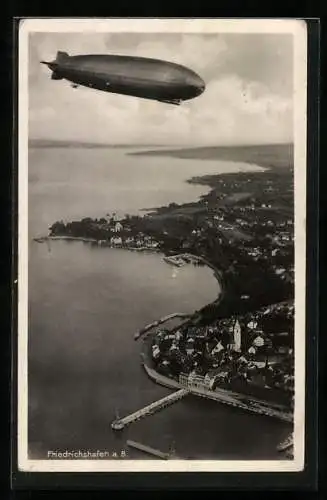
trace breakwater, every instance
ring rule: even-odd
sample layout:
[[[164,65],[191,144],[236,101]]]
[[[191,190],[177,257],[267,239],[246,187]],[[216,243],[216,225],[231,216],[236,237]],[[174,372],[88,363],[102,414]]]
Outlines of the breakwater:
[[[153,328],[158,326],[170,320],[177,318],[191,318],[192,315],[187,313],[173,313],[166,316],[147,325],[143,328],[137,331],[134,335],[134,340],[137,340],[148,332]]]
[[[127,416],[119,419],[114,420],[111,425],[113,430],[121,430],[128,425],[144,417],[152,414],[176,402],[181,399],[188,394],[188,390],[184,388],[180,388],[179,390],[154,402]]]
[[[146,445],[131,440],[127,440],[126,444],[130,447],[138,450],[143,452],[161,459],[167,460],[171,457],[169,453],[165,453]]]

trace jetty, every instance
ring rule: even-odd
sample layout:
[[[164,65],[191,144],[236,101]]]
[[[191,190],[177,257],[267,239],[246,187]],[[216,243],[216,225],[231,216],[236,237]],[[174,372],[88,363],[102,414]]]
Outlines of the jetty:
[[[148,454],[164,460],[168,460],[170,458],[171,454],[169,453],[165,453],[159,450],[153,448],[144,444],[129,440],[127,440],[127,446],[131,447]]]
[[[177,267],[181,267],[186,263],[178,256],[167,256],[163,257],[163,259],[164,261]]]
[[[176,391],[163,398],[162,398],[127,416],[119,419],[115,419],[112,423],[111,426],[113,430],[121,430],[128,425],[146,416],[154,413],[176,402],[181,399],[189,393],[189,391],[183,388]]]

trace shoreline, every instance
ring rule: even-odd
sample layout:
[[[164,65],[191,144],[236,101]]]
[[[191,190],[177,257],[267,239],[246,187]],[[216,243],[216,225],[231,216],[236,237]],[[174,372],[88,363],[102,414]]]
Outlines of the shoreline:
[[[219,389],[214,392],[205,394],[199,390],[194,390],[193,395],[210,399],[220,403],[234,407],[244,411],[248,411],[266,416],[273,417],[288,423],[292,422],[293,417],[291,413],[274,408],[268,401],[258,400],[244,393],[236,393],[232,391],[224,389]],[[155,333],[150,330],[175,318],[183,318],[187,319],[175,328],[185,325],[196,318],[198,312],[188,313],[177,313],[169,314],[153,322],[138,330],[134,335],[135,342],[142,337],[142,346],[141,355],[143,368],[150,379],[159,385],[172,389],[180,389],[184,387],[176,380],[158,373],[152,366],[152,362],[149,351],[149,341],[155,337]],[[187,252],[169,255],[175,259],[183,259],[185,265],[193,263],[184,259],[190,259],[202,262],[206,266],[212,269],[215,277],[220,287],[220,292],[217,298],[206,305],[219,304],[224,295],[224,281],[222,272],[218,269],[203,256]],[[90,238],[63,236],[49,236],[41,238],[33,238],[37,241],[44,241],[53,240],[57,241],[64,240],[73,241],[92,242],[99,243],[100,240]],[[148,250],[162,253],[165,258],[164,252],[156,249],[125,247],[114,247],[106,245],[109,248],[144,251]]]
[[[119,246],[117,245],[113,246],[109,244],[102,244],[100,240],[93,238],[79,237],[71,236],[67,236],[63,235],[61,236],[51,236],[33,237],[33,241],[41,243],[48,241],[78,241],[86,243],[95,243],[99,246],[101,246],[112,249],[122,250],[139,251],[143,251],[143,252],[147,251],[153,253],[163,253],[159,249],[155,248],[147,247],[135,247]]]
[[[224,285],[223,287],[224,279],[222,273],[219,269],[202,256],[186,252],[167,256],[161,249],[146,247],[113,246],[109,244],[101,244],[101,240],[93,238],[67,236],[63,235],[61,236],[50,236],[34,237],[33,241],[40,243],[48,241],[78,241],[86,243],[96,243],[97,245],[112,249],[148,252],[162,254],[162,258],[166,261],[167,257],[171,257],[179,259],[190,258],[202,262],[206,266],[212,269],[215,277],[221,289],[218,297],[214,301],[207,304],[208,305],[213,304],[217,304],[224,292]],[[186,314],[188,313],[173,313],[174,315],[178,314],[193,317],[194,313]],[[191,264],[193,262],[185,262],[185,260],[183,265]]]
[[[66,236],[45,236],[38,238],[33,238],[33,241],[41,243],[48,241],[78,241],[86,243],[96,243],[100,246],[104,246],[110,249],[125,250],[156,253],[161,253],[163,261],[166,261],[167,256],[161,250],[144,247],[122,247],[107,245],[101,245],[97,239],[80,237]],[[222,272],[202,256],[187,252],[170,255],[169,257],[180,259],[188,258],[201,262],[213,271],[213,274],[220,288],[218,296],[211,302],[205,305],[207,306],[219,304],[223,297],[225,292],[224,281]],[[172,313],[150,323],[141,328],[134,333],[134,340],[136,341],[154,328],[176,318],[183,318],[187,319],[178,326],[184,325],[196,318],[198,312],[186,313],[176,312],[178,313]],[[186,262],[185,259],[183,265],[192,264],[192,262]]]
[[[37,238],[33,238],[33,241],[40,243],[48,241],[77,241],[85,243],[96,243],[100,246],[103,246],[110,249],[136,251],[143,252],[160,253],[162,254],[162,258],[165,262],[167,257],[163,251],[155,248],[141,247],[129,247],[105,245],[101,245],[99,240],[93,238],[75,237],[62,235],[64,236],[46,236]],[[189,258],[201,262],[206,266],[212,269],[214,277],[219,285],[220,289],[219,295],[211,302],[205,305],[207,306],[219,304],[223,297],[225,292],[224,281],[222,272],[202,256],[186,252],[188,253],[180,253],[168,256],[173,258],[182,259]],[[138,330],[134,335],[134,340],[137,340],[150,330],[172,319],[179,318],[186,318],[186,323],[195,318],[197,314],[196,312],[190,313],[181,313],[172,313],[149,324]],[[192,264],[195,264],[191,262],[187,262],[185,260],[183,265]]]
[[[177,158],[186,160],[189,159],[199,159],[202,161],[223,161],[248,164],[250,166],[257,166],[265,170],[274,170],[287,167],[294,163],[294,145],[291,141],[287,143],[259,144],[255,145],[251,144],[235,145],[210,145],[190,147],[172,147],[164,150],[150,149],[126,153],[130,156],[138,156],[153,157],[157,156]],[[281,159],[275,158],[282,149],[284,157]]]
[[[89,243],[95,243],[100,246],[122,250],[139,251],[143,252],[160,253],[165,257],[172,257],[172,264],[179,266],[173,260],[183,259],[183,257],[190,257],[199,261],[211,268],[216,279],[220,287],[219,295],[212,302],[208,303],[205,307],[213,305],[218,306],[226,294],[226,288],[225,277],[222,271],[204,257],[195,253],[184,252],[171,255],[169,251],[155,248],[141,247],[132,247],[114,246],[106,242],[99,239],[69,236],[61,235],[63,236],[49,236],[42,238],[34,238],[35,241],[48,241],[55,240],[78,241]],[[174,318],[179,317],[183,317],[187,318],[183,325],[193,321],[199,319],[199,311],[188,314],[184,313],[173,313],[149,324],[137,331],[134,335],[135,340],[141,338],[145,342],[149,335],[149,330]],[[209,196],[215,189],[214,185],[205,174],[201,183],[198,177],[194,177],[185,181],[187,182],[202,185],[204,184],[209,187],[208,192],[205,196]],[[265,163],[261,163],[259,157],[257,162],[242,161],[250,166],[260,167],[262,173],[268,172],[274,170],[274,165]],[[160,385],[165,385],[160,383],[157,372],[152,373],[153,370],[146,363],[142,355],[142,363],[149,378],[153,380]],[[172,387],[172,383],[176,383],[175,387],[181,387],[178,382],[167,378],[166,383],[166,387]],[[193,203],[197,205],[201,202],[203,195]],[[238,397],[248,399],[247,395],[239,393]],[[228,175],[239,175],[243,170],[237,172],[232,172]],[[221,173],[213,174],[214,177],[219,177],[227,173]],[[159,213],[161,208],[166,207],[159,207],[153,211]],[[239,402],[235,401],[231,406],[237,406]],[[279,170],[278,166],[275,166],[275,170]],[[145,154],[142,152],[135,155]],[[144,345],[142,352],[144,356]],[[147,154],[152,155],[153,151]],[[292,164],[289,169],[293,169]],[[213,397],[210,399],[218,399]]]

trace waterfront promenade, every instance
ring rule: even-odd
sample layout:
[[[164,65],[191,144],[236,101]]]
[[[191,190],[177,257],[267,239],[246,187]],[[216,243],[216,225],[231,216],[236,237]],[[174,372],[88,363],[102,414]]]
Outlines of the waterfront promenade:
[[[220,403],[231,406],[244,411],[250,412],[284,421],[290,423],[294,420],[292,413],[282,406],[278,408],[274,407],[268,403],[246,395],[223,389],[217,388],[213,391],[202,387],[188,386],[184,388],[187,389],[188,393],[196,396],[214,400]],[[151,335],[143,341],[142,362],[143,366],[148,376],[158,384],[169,388],[180,389],[184,386],[178,381],[172,378],[163,375],[157,372],[152,365],[149,350]]]
[[[286,411],[279,410],[267,405],[260,401],[238,394],[230,393],[224,390],[217,389],[214,391],[207,390],[204,388],[200,388],[193,387],[188,389],[191,394],[210,399],[247,411],[249,411],[257,414],[275,418],[290,423],[294,420],[292,414]]]

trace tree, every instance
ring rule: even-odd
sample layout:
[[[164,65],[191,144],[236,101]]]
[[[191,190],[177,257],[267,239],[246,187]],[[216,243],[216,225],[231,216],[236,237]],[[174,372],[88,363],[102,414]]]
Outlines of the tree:
[[[60,235],[65,234],[66,229],[66,225],[62,222],[64,221],[57,221],[50,227],[50,231],[52,235]]]

